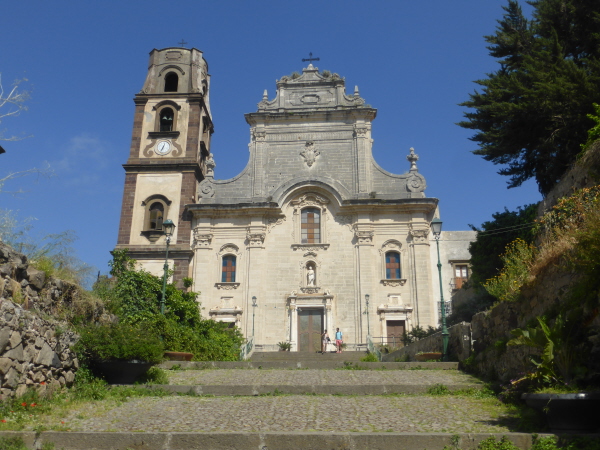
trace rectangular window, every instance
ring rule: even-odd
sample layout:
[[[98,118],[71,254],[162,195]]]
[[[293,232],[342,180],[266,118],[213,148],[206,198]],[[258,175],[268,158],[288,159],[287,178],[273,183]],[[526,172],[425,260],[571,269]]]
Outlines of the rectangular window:
[[[227,255],[223,257],[222,264],[222,282],[235,282],[236,268],[236,257],[232,255]]]
[[[387,252],[386,255],[386,279],[400,279],[400,257],[399,253],[395,252]]]
[[[454,289],[461,289],[464,283],[468,281],[469,275],[468,264],[454,264],[455,274],[454,285]]]
[[[301,211],[301,243],[321,243],[320,234],[320,211],[315,208],[308,208]]]

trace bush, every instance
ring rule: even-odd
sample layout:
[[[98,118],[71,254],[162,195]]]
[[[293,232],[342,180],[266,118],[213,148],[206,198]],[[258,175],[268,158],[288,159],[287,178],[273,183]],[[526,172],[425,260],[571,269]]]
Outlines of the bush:
[[[486,281],[484,287],[487,292],[501,301],[516,301],[519,297],[521,288],[529,277],[529,270],[534,258],[534,246],[519,238],[509,244],[506,248],[506,252],[501,256],[504,266],[499,275]]]
[[[114,360],[140,360],[155,363],[162,361],[164,351],[164,347],[158,335],[145,326],[120,323],[119,324],[97,325],[89,325],[78,329],[81,337],[74,349],[82,359],[87,362]]]
[[[125,323],[144,328],[163,339],[164,348],[171,351],[194,353],[194,360],[200,361],[215,360],[237,360],[243,338],[238,329],[228,329],[226,324],[204,319],[200,316],[198,293],[183,291],[171,283],[166,286],[165,301],[165,314],[160,314],[160,303],[162,295],[162,280],[146,271],[135,269],[135,260],[128,257],[126,250],[115,251],[111,267],[111,274],[116,277],[116,281],[106,279],[96,283],[95,288],[99,296],[108,302],[112,311]],[[190,279],[183,281],[186,288],[190,286]]]

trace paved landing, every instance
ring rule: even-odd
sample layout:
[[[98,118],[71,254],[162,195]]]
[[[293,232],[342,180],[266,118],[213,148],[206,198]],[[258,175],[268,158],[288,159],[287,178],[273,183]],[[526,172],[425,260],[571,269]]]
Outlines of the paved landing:
[[[409,432],[428,433],[433,432],[456,433],[504,433],[509,431],[499,416],[505,409],[493,401],[454,397],[370,396],[292,396],[244,397],[152,397],[132,399],[122,405],[111,402],[93,403],[77,407],[61,420],[70,431],[150,432],[267,432],[282,431],[307,432]]]

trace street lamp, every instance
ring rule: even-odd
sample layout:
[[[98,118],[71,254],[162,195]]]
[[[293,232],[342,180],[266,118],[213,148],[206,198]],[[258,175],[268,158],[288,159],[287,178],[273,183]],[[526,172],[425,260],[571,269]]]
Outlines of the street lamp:
[[[445,304],[443,294],[441,267],[442,267],[440,257],[439,243],[442,227],[442,221],[438,218],[436,218],[431,221],[431,226],[436,242],[437,247],[438,261],[437,265],[438,269],[440,290],[441,312],[442,326],[442,342],[443,346],[442,350],[442,361],[447,361],[448,357],[447,353],[449,334],[446,323],[446,317]]]
[[[160,305],[161,314],[164,315],[165,309],[166,284],[168,273],[168,254],[169,246],[173,232],[175,228],[175,224],[169,218],[163,222],[163,227],[166,238],[166,249],[164,269],[163,280],[162,295]]]
[[[369,294],[365,294],[365,312],[362,313],[367,315],[367,327],[368,329],[367,336],[370,336],[370,332],[369,313],[369,298],[370,298]]]
[[[253,321],[252,336],[254,339],[255,331],[255,309],[258,305],[257,304],[257,297],[255,296],[252,297],[253,317]]]

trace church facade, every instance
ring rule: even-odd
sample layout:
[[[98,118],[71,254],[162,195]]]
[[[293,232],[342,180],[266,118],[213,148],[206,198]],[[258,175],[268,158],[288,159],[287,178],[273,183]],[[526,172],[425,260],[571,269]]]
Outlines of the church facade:
[[[177,225],[169,249],[169,265],[175,268],[175,278],[192,277],[204,316],[239,327],[246,337],[254,336],[258,348],[273,350],[280,341],[289,341],[295,351],[319,350],[319,336],[324,328],[331,334],[339,327],[350,346],[365,343],[367,334],[384,339],[397,338],[414,326],[437,326],[439,294],[435,249],[430,230],[431,219],[438,216],[438,199],[425,196],[426,181],[417,166],[418,156],[413,149],[407,150],[406,173],[393,174],[380,167],[372,157],[372,123],[378,111],[365,103],[356,87],[351,94],[346,93],[345,80],[336,74],[321,72],[310,64],[300,74],[279,78],[272,100],[265,91],[256,111],[245,115],[251,133],[248,164],[240,174],[228,180],[214,179],[219,149],[211,149],[212,121],[209,102],[210,80],[207,63],[198,49],[170,48],[151,51],[149,70],[142,90],[134,99],[136,107],[129,159],[125,165],[126,177],[117,248],[126,248],[144,269],[161,276],[166,248],[162,222],[168,218]]]

